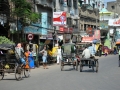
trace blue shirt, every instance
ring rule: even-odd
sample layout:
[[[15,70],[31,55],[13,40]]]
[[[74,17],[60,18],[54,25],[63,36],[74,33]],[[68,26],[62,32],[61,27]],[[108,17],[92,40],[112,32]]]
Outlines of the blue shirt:
[[[90,51],[91,55],[95,55],[95,48],[93,46],[89,46],[91,47],[88,47],[89,51]]]

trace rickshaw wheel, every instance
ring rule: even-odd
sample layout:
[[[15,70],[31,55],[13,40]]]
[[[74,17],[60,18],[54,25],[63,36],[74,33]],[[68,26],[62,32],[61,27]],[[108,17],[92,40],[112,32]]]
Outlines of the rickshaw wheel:
[[[63,71],[64,65],[63,61],[61,61],[61,71]]]
[[[78,71],[78,60],[76,60],[76,71]]]
[[[30,69],[28,68],[29,69],[25,68],[24,69],[24,75],[26,78],[30,77]]]
[[[22,72],[22,68],[19,64],[19,66],[16,66],[15,69],[15,77],[17,81],[20,81],[22,79],[22,75],[23,71]]]
[[[83,68],[81,60],[80,63],[80,72],[82,72]]]
[[[98,68],[99,64],[97,60],[96,62],[96,74],[98,72]]]
[[[120,60],[118,62],[119,64],[119,68],[120,66]]]
[[[0,72],[0,79],[1,81],[4,77],[4,72]]]

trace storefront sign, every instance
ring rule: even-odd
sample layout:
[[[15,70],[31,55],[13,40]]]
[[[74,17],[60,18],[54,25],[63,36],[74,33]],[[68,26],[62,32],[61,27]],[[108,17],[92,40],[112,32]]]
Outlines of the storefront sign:
[[[108,21],[100,21],[100,29],[108,30]]]
[[[66,24],[66,12],[53,12],[53,26],[65,26]]]
[[[60,32],[65,33],[72,33],[73,32],[73,28],[71,27],[67,28],[69,27],[60,26],[59,28]]]
[[[120,19],[118,18],[116,19],[109,19],[108,25],[111,26],[120,26]]]
[[[81,42],[93,42],[93,39],[95,38],[91,37],[83,37]]]
[[[100,40],[100,35],[101,37],[100,33],[100,30],[95,30],[94,33],[94,39]]]
[[[42,24],[40,25],[42,26],[41,30],[42,28],[41,32],[42,30],[41,34],[43,35],[47,35],[47,29],[46,29],[48,26],[47,22],[47,18],[48,16],[46,12],[42,12],[41,19]]]

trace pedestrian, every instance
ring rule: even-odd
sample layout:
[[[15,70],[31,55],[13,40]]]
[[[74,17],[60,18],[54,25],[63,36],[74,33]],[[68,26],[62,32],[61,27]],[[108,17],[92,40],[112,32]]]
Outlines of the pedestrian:
[[[45,48],[41,51],[39,52],[42,53],[43,66],[44,69],[48,69],[47,64],[47,53],[46,46],[43,47]]]
[[[33,69],[35,68],[33,55],[33,50],[31,48],[29,51],[29,55],[28,59],[30,68],[34,68]]]
[[[57,53],[57,63],[59,66],[60,60],[62,60],[61,48],[62,47],[58,46]]]
[[[28,59],[30,52],[29,54],[29,50],[26,50],[25,53],[25,58],[26,62],[25,69],[28,69],[29,71],[29,77],[30,75],[30,68]]]
[[[28,56],[29,58],[29,51],[27,50],[26,49],[25,54],[26,64],[25,68],[28,68],[26,69],[30,68],[29,65]]]

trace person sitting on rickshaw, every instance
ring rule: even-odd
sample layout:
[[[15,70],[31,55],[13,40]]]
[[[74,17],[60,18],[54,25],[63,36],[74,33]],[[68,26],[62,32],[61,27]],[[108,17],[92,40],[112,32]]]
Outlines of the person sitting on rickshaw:
[[[90,59],[91,57],[91,53],[87,46],[86,46],[82,53],[82,57],[86,59]],[[92,62],[89,62],[89,66],[90,64]],[[84,62],[87,63],[87,61]],[[88,67],[91,68],[91,66]]]
[[[96,53],[95,49],[92,45],[92,43],[90,43],[90,46],[88,48],[90,52],[91,56],[91,58],[94,58],[95,60],[95,53]]]
[[[82,53],[82,57],[86,59],[90,58],[91,54],[87,46],[86,46]]]

